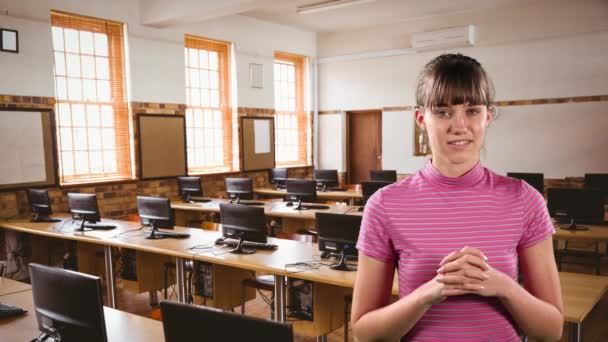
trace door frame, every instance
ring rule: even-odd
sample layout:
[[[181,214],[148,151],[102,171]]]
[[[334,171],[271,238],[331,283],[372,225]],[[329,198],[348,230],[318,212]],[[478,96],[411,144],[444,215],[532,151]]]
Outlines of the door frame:
[[[366,110],[359,110],[345,111],[346,121],[345,127],[346,137],[346,171],[345,180],[346,184],[352,184],[351,181],[350,158],[351,146],[350,142],[351,140],[350,124],[352,115],[359,115],[374,114],[379,113],[379,130],[378,134],[379,144],[379,152],[380,158],[378,162],[379,169],[382,169],[382,152],[383,154],[382,145],[382,109],[368,109]]]

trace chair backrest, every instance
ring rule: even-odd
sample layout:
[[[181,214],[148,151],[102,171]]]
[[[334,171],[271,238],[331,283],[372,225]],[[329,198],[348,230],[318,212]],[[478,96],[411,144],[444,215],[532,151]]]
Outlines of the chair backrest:
[[[249,340],[281,342],[293,342],[293,333],[291,325],[234,313],[212,308],[181,303],[162,301],[161,306],[165,338],[166,342],[175,342],[199,340],[218,341],[245,341]]]
[[[286,187],[288,199],[290,199],[295,196],[297,196],[301,198],[303,202],[315,202],[317,198],[316,183],[314,180],[296,179],[288,179],[286,182]]]
[[[39,331],[48,332],[52,329],[59,329],[63,341],[107,341],[100,278],[82,273],[31,263],[29,265],[35,311]]]
[[[241,199],[253,199],[253,184],[251,178],[226,178],[225,183],[226,181],[226,190],[228,194],[233,196],[237,196]]]
[[[370,170],[370,181],[377,181],[396,182],[397,180],[397,171],[395,170]]]
[[[367,204],[366,203],[369,199],[376,191],[385,186],[392,184],[392,182],[380,181],[373,181],[371,182],[361,182],[362,192],[362,199],[364,204]]]

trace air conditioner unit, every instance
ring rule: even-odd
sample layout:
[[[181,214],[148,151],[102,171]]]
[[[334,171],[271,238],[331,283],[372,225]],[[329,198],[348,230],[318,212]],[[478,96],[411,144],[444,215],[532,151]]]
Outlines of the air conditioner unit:
[[[449,28],[426,32],[413,33],[411,39],[412,48],[418,51],[422,51],[438,49],[473,46],[475,42],[475,25],[466,25],[468,26]]]

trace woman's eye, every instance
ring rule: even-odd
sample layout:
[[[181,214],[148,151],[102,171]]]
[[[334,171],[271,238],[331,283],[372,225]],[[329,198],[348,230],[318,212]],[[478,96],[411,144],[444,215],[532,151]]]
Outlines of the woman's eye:
[[[480,113],[480,111],[476,109],[469,109],[468,112],[469,115],[476,115]]]
[[[450,116],[450,113],[447,111],[439,111],[438,110],[437,115],[442,118],[446,118]]]

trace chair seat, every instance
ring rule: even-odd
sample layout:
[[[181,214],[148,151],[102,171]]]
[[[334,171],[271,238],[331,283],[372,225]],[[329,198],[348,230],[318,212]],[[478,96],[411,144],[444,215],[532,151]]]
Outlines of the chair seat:
[[[255,288],[267,291],[273,291],[274,289],[275,282],[274,280],[274,276],[270,275],[260,275],[262,276],[258,276],[254,279],[247,279],[243,280],[243,285],[249,287]]]

